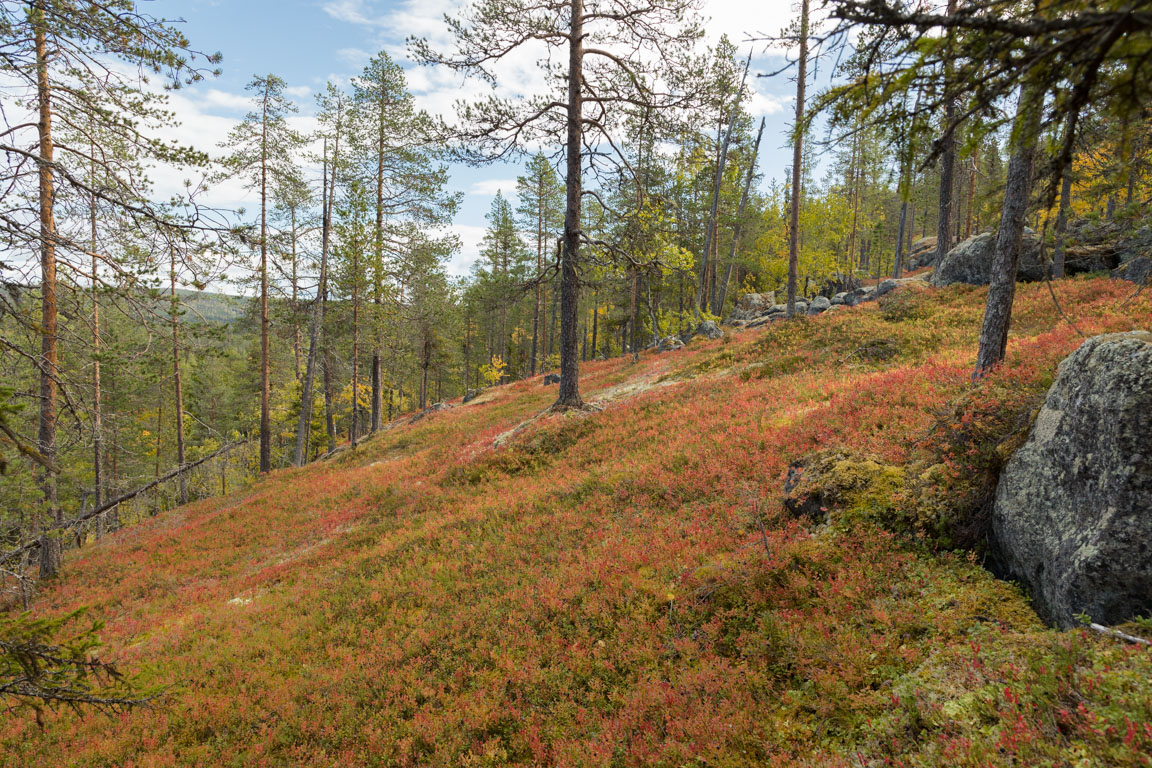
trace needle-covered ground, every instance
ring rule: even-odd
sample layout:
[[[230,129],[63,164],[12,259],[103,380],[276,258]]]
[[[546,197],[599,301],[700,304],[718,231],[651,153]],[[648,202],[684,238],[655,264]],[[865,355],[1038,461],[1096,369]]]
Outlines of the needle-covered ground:
[[[1152,651],[1093,633],[1047,629],[1019,589],[982,568],[983,516],[996,468],[1023,435],[1058,362],[1082,341],[1040,285],[1020,286],[1007,365],[977,385],[969,380],[986,289],[906,290],[880,303],[692,345],[685,351],[584,364],[581,391],[604,410],[540,417],[493,448],[494,439],[542,412],[556,395],[537,378],[495,389],[488,398],[401,425],[328,463],[277,472],[245,492],[176,509],[71,556],[63,579],[42,591],[35,613],[52,617],[82,606],[104,622],[105,653],[165,692],[152,708],[112,717],[96,714],[5,715],[0,760],[5,766],[379,766],[1148,765],[1152,751]],[[1152,326],[1152,302],[1125,282],[1080,279],[1054,286],[1068,317],[1087,335]],[[837,503],[825,520],[791,517],[780,501],[788,465],[816,451],[827,458]],[[1148,635],[1139,621],[1124,629]]]

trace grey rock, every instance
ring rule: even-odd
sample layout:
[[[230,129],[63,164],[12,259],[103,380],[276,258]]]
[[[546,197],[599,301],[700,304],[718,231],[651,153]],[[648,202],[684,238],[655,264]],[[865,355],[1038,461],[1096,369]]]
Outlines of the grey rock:
[[[831,306],[831,302],[828,298],[821,296],[816,296],[808,307],[808,314],[819,314],[828,310]]]
[[[834,295],[831,300],[831,305],[841,305],[845,304],[845,299],[849,292],[839,292]]]
[[[937,236],[930,236],[921,238],[912,244],[905,258],[905,262],[908,269],[915,269],[922,266],[929,266],[933,264],[936,258]]]
[[[470,389],[472,390],[467,390],[462,399],[462,403],[466,403],[470,402],[475,399],[481,394],[481,390],[475,389]]]
[[[875,298],[873,289],[869,288],[861,288],[847,294],[844,299],[845,306],[854,307],[861,303],[871,300]]]
[[[1083,613],[1102,624],[1115,624],[1139,615],[1152,616],[1152,340],[1152,333],[1142,331],[1092,337],[1062,363],[1026,442],[1008,462],[998,484],[992,518],[993,537],[1002,572],[1030,586],[1035,607],[1044,618],[1061,627],[1075,626],[1077,615]]]
[[[1142,285],[1147,285],[1152,277],[1152,257],[1140,256],[1123,263],[1111,272],[1113,277]]]
[[[723,337],[724,333],[714,321],[707,320],[700,323],[695,330],[695,335],[699,335],[709,339],[717,339]]]
[[[900,283],[894,279],[886,279],[879,284],[874,292],[874,296],[877,298],[884,296],[896,289]]]
[[[963,241],[946,254],[935,268],[930,281],[934,286],[944,286],[960,283],[975,285],[989,284],[992,259],[994,254],[996,233],[983,233]],[[1044,279],[1047,266],[1041,263],[1039,240],[1034,234],[1024,234],[1017,279],[1023,281],[1036,281]]]
[[[660,341],[656,348],[657,352],[675,351],[684,348],[684,344],[677,336],[670,336]]]

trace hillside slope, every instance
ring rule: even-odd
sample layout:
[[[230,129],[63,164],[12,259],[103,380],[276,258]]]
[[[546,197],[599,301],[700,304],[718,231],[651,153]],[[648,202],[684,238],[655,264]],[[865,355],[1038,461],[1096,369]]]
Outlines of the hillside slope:
[[[394,428],[327,463],[277,472],[240,495],[197,502],[75,554],[62,581],[44,590],[36,612],[52,616],[82,605],[104,621],[109,653],[168,691],[154,709],[113,718],[64,712],[47,717],[42,731],[30,717],[5,718],[0,763],[7,766],[382,765],[738,766],[767,765],[1146,765],[1152,752],[1152,653],[1092,634],[1045,629],[1016,587],[993,578],[974,551],[948,551],[979,524],[980,472],[1022,428],[1059,362],[1080,342],[1040,284],[1020,286],[1007,367],[974,387],[969,380],[986,288],[904,291],[888,301],[701,343],[678,352],[586,364],[581,390],[602,412],[544,416],[507,435],[549,405],[556,391],[534,379],[491,390],[477,400]],[[861,483],[827,524],[793,518],[779,501],[789,463],[817,450],[866,457],[883,470],[924,460],[935,468],[918,484]],[[1075,279],[1055,287],[1066,310],[1086,335],[1152,326],[1152,301],[1123,282]]]

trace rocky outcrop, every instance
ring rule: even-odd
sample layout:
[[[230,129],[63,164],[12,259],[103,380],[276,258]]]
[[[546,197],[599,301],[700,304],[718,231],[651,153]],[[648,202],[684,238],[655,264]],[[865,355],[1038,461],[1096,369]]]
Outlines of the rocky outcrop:
[[[1137,332],[1092,337],[1062,363],[1026,442],[1007,463],[997,487],[992,524],[998,558],[1005,574],[1030,586],[1037,611],[1054,625],[1073,626],[1081,613],[1102,624],[1118,623],[1138,615],[1152,616],[1152,333]]]
[[[905,268],[911,270],[926,266],[930,266],[934,263],[936,256],[937,237],[932,236],[922,238],[914,242],[911,246],[908,253],[905,258]]]
[[[1152,228],[1135,228],[1115,222],[1104,222],[1082,219],[1070,224],[1067,234],[1065,260],[1065,272],[1070,275],[1080,273],[1120,269],[1119,276],[1129,280],[1130,270],[1122,268],[1133,261],[1152,258]]]
[[[939,287],[960,283],[975,285],[985,285],[989,283],[996,238],[996,233],[983,233],[963,241],[945,255],[932,274],[931,283]],[[1047,268],[1041,261],[1039,238],[1032,232],[1026,232],[1023,239],[1017,279],[1023,281],[1037,281],[1045,278]]]
[[[656,347],[657,353],[679,350],[684,348],[684,344],[677,336],[670,336],[661,340]]]
[[[1112,271],[1112,277],[1125,280],[1142,285],[1148,285],[1152,276],[1152,257],[1139,256],[1122,264]]]

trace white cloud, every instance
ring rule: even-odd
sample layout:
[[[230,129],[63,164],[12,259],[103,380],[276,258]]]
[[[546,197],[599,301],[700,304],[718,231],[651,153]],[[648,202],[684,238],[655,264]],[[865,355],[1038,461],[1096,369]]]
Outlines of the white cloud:
[[[453,256],[446,267],[449,274],[456,276],[462,276],[470,274],[473,263],[480,258],[480,249],[486,228],[481,226],[460,224],[453,224],[449,230],[460,238],[461,247]]]
[[[474,182],[468,190],[469,194],[494,196],[499,190],[507,200],[516,198],[515,192],[517,183],[515,179],[486,179]]]

